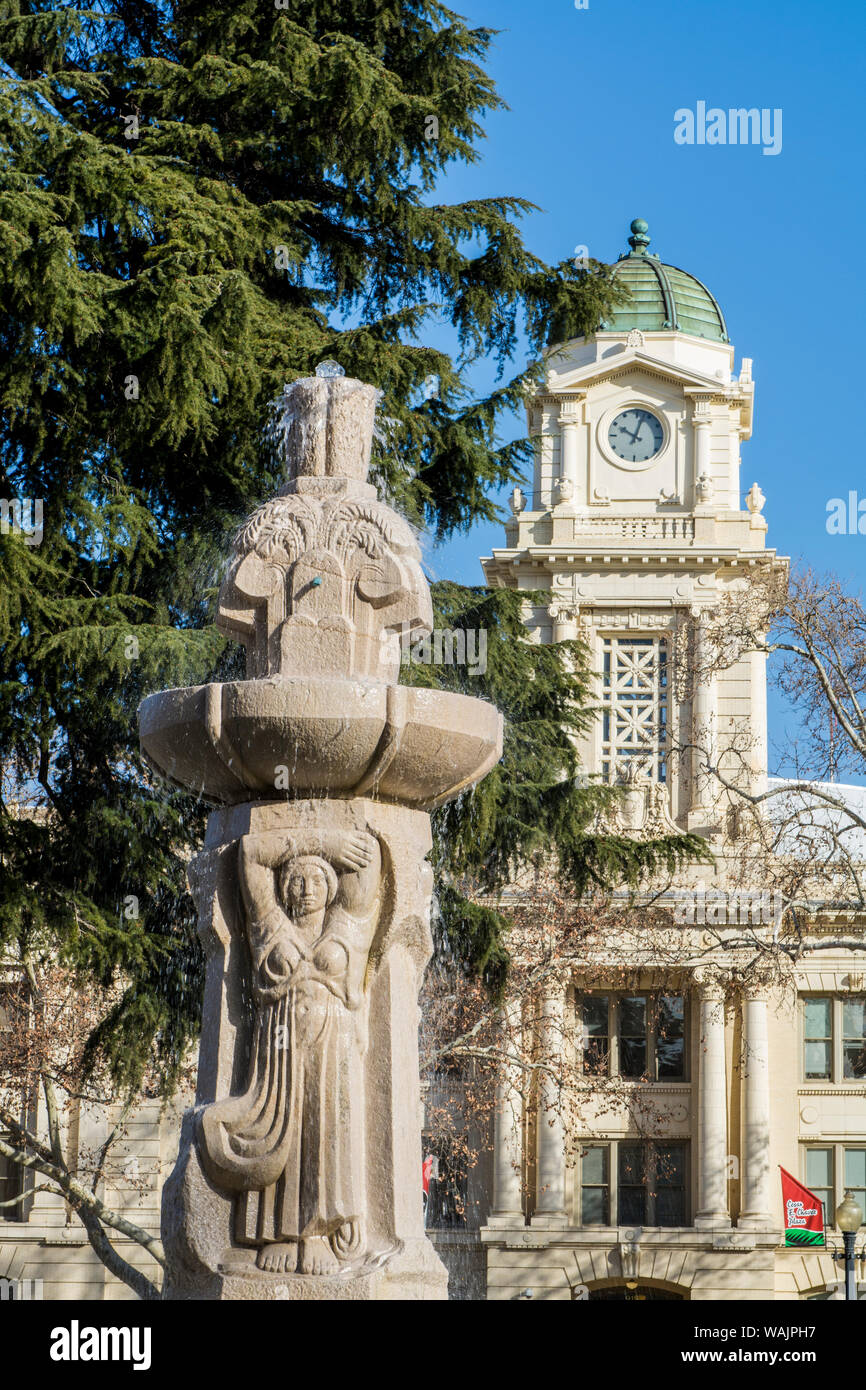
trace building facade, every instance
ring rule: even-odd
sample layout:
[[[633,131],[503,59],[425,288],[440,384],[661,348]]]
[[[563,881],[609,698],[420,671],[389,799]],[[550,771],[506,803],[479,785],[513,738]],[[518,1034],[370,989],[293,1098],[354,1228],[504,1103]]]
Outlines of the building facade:
[[[136,1299],[131,1288],[111,1273],[91,1247],[81,1221],[61,1197],[43,1187],[38,1174],[24,1176],[19,1166],[0,1156],[0,1216],[0,1301],[57,1300],[112,1301]],[[183,1100],[177,1103],[164,1109],[157,1100],[144,1101],[128,1115],[121,1104],[73,1104],[65,1111],[63,1130],[64,1151],[70,1170],[89,1188],[94,1158],[119,1124],[119,1134],[94,1191],[109,1209],[123,1216],[158,1242],[162,1185],[176,1161]],[[157,1262],[137,1241],[110,1227],[111,1243],[121,1257],[159,1286],[161,1273]],[[38,1134],[46,1136],[48,1128],[43,1106],[35,1103],[28,1121]],[[3,1024],[2,993],[0,989],[0,1029]],[[24,1195],[24,1202],[10,1205],[17,1195]]]
[[[756,484],[743,496],[741,446],[751,435],[754,389],[749,358],[737,362],[719,303],[697,279],[652,255],[646,223],[637,219],[615,273],[632,293],[600,332],[551,351],[544,387],[527,405],[537,455],[531,496],[515,490],[504,546],[482,561],[488,584],[553,594],[547,607],[527,603],[526,622],[538,643],[583,637],[599,677],[600,716],[580,747],[586,770],[627,785],[621,826],[649,832],[696,831],[713,848],[714,866],[692,869],[665,895],[681,925],[678,955],[647,941],[625,985],[609,990],[575,970],[549,984],[532,1027],[552,1018],[585,1075],[586,1099],[572,1128],[504,1100],[496,1114],[488,1208],[478,1233],[487,1298],[791,1299],[839,1296],[838,1271],[827,1249],[784,1249],[780,1165],[822,1197],[831,1227],[835,1205],[850,1187],[866,1212],[866,1017],[862,957],[845,950],[805,954],[789,970],[745,971],[738,953],[719,948],[719,904],[734,904],[756,938],[776,928],[765,894],[745,894],[730,785],[756,794],[767,788],[766,657],[747,649],[720,666],[705,658],[710,631],[721,610],[786,566],[767,545],[762,495]],[[838,925],[832,912],[817,912],[810,930],[831,935]],[[440,1248],[459,1247],[465,1270],[471,1236],[440,1238]],[[512,1001],[511,1035],[523,1026],[521,1001]]]

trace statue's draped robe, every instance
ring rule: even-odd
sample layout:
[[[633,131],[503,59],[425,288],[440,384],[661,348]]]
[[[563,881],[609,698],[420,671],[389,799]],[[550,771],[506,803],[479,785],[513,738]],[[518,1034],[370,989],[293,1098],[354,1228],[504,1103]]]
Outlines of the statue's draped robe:
[[[364,1173],[358,1157],[364,1153],[363,1058],[366,1047],[367,1011],[363,980],[378,913],[378,900],[362,915],[348,912],[338,899],[327,912],[319,938],[306,940],[298,924],[278,906],[248,926],[257,1009],[247,1089],[243,1095],[209,1107],[202,1118],[211,1159],[239,1192],[236,1238],[248,1246],[334,1235],[340,1230],[341,1255],[351,1254],[360,1241],[359,1217],[364,1208]]]

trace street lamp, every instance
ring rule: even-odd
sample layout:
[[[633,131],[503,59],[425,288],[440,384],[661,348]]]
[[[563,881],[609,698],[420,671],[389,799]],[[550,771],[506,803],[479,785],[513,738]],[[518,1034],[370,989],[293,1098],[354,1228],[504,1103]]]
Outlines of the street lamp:
[[[863,1223],[863,1211],[850,1191],[846,1191],[844,1198],[836,1209],[835,1220],[837,1228],[843,1233],[843,1253],[833,1255],[836,1260],[844,1260],[845,1268],[845,1299],[857,1301],[855,1274],[855,1242],[857,1233]]]

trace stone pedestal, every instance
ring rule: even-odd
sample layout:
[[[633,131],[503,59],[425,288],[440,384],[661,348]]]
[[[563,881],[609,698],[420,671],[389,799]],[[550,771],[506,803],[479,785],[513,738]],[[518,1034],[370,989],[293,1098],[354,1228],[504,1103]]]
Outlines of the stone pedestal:
[[[431,843],[427,814],[362,798],[295,802],[256,802],[215,812],[210,819],[205,850],[193,861],[190,872],[207,960],[205,1007],[196,1106],[185,1122],[178,1166],[165,1188],[163,1238],[171,1272],[170,1298],[445,1298],[447,1273],[425,1235],[422,1218],[417,994],[432,945],[429,928],[431,872],[425,858]],[[346,917],[330,930],[330,950],[338,952],[354,941],[365,957],[358,961],[359,999],[323,998],[320,982],[285,1012],[286,1024],[273,1021],[275,1004],[255,999],[251,954],[256,948],[241,864],[279,856],[281,846],[296,846],[296,859],[321,857],[338,878],[334,907]],[[281,1135],[280,1116],[268,1127],[260,1112],[268,1105],[264,1090],[238,1114],[258,1075],[272,1079],[274,1108],[299,1087],[312,1088],[320,1122],[316,1134]],[[261,1234],[298,1236],[317,1210],[321,1210],[321,1270],[299,1274],[304,1242],[298,1239],[260,1243]],[[369,894],[358,888],[359,871],[344,868],[341,846],[367,835],[379,848],[373,864],[366,866]],[[329,1217],[358,1223],[360,1230],[344,1234],[344,1244],[359,1243],[356,1255],[332,1251],[341,1233],[326,1230]],[[279,1245],[281,1268],[262,1269],[262,1256]],[[298,1195],[286,1198],[286,1171],[292,1170]],[[253,1067],[257,1036],[270,1055]],[[256,1187],[282,1161],[276,1181]],[[340,1209],[340,1194],[350,1192],[346,1211]],[[275,1206],[282,1209],[275,1226],[270,1216]],[[318,970],[314,951],[309,975]]]

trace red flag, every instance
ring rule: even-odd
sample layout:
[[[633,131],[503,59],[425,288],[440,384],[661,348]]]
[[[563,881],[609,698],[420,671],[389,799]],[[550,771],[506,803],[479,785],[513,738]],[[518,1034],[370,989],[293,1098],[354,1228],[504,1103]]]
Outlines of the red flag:
[[[786,1246],[825,1246],[823,1202],[819,1199],[780,1165],[783,1202]]]
[[[431,1177],[433,1172],[434,1158],[433,1154],[429,1154],[423,1159],[422,1166],[422,1186],[425,1196],[429,1196],[429,1188]]]

